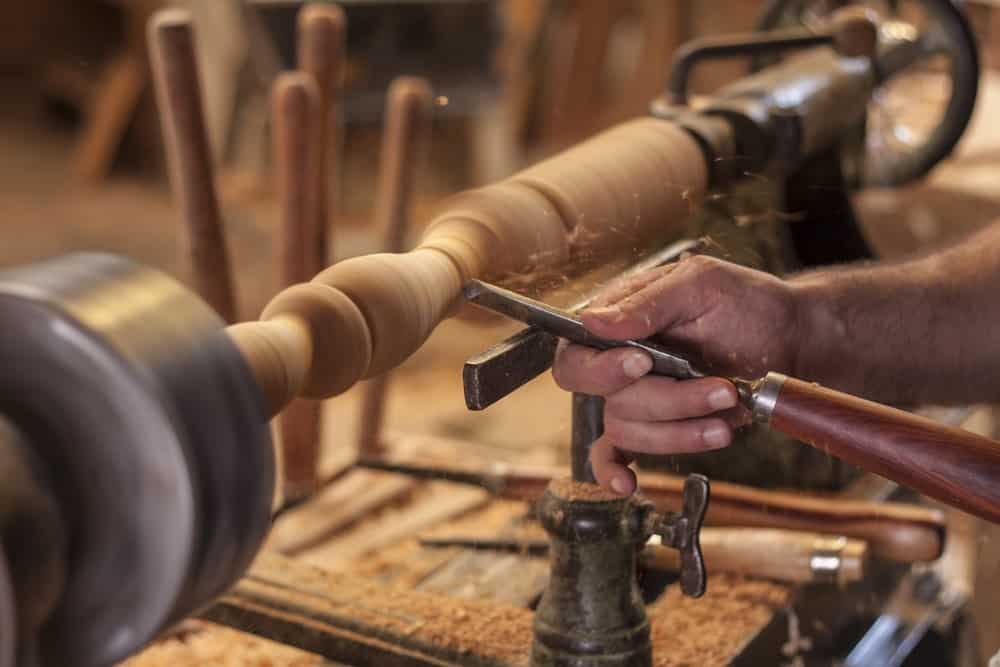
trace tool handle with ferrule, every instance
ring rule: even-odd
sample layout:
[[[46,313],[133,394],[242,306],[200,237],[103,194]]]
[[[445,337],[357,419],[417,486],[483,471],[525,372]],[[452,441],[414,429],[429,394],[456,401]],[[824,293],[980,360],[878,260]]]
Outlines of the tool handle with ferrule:
[[[865,541],[831,536],[813,532],[762,528],[728,528],[706,527],[700,531],[701,546],[709,572],[727,572],[797,583],[833,583],[844,585],[861,580],[865,574],[868,557],[868,545]],[[642,550],[639,560],[648,568],[675,572],[680,566],[680,554],[677,550],[649,542]]]
[[[768,405],[770,426],[832,455],[910,487],[926,495],[988,520],[1000,523],[1000,443],[961,429],[945,426],[926,418],[796,379],[769,373],[758,394],[766,396],[770,386],[773,405]]]

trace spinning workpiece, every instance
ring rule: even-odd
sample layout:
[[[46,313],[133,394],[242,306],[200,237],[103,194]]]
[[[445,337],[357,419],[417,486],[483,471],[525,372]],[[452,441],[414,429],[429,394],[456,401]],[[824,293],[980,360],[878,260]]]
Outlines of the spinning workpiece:
[[[695,140],[684,130],[665,120],[643,119],[627,122],[502,182],[453,196],[442,205],[417,248],[406,254],[379,254],[349,259],[319,273],[311,282],[295,285],[278,294],[265,308],[260,322],[238,324],[227,330],[249,363],[274,415],[295,396],[322,398],[339,394],[359,380],[385,373],[412,355],[453,307],[466,280],[562,265],[579,252],[608,253],[623,247],[633,247],[679,223],[705,192],[707,176],[704,155]]]

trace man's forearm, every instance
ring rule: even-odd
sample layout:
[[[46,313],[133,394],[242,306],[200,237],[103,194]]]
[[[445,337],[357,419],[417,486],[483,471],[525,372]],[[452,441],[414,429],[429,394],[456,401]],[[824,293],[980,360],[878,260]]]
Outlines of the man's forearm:
[[[956,246],[932,255],[900,263],[840,268],[805,274],[790,279],[800,306],[798,346],[794,371],[798,376],[883,402],[901,404],[926,402],[955,403],[1000,400],[1000,222]]]

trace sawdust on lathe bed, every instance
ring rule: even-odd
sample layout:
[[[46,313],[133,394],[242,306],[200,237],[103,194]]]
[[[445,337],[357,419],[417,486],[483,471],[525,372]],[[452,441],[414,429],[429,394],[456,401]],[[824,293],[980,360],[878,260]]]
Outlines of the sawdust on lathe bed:
[[[791,600],[791,587],[773,582],[749,579],[735,575],[722,574],[709,577],[706,593],[702,598],[694,599],[684,596],[678,586],[672,586],[655,602],[647,608],[654,650],[654,667],[721,667],[730,663],[747,641],[768,623],[776,611],[785,608]]]
[[[334,664],[318,656],[251,635],[220,626],[197,621],[197,629],[180,637],[161,640],[151,645],[141,653],[119,664],[119,667],[176,667],[183,666],[214,667],[316,667]]]

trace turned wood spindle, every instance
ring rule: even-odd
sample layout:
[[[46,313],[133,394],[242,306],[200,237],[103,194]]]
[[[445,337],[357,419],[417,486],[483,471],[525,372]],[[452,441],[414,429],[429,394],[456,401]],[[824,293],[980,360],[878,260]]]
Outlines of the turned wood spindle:
[[[186,227],[194,280],[198,293],[228,322],[236,321],[236,309],[230,264],[225,242],[223,222],[215,189],[213,159],[205,127],[192,21],[189,12],[180,8],[157,11],[148,24],[151,63],[172,189]]]
[[[306,266],[315,274],[326,266],[329,249],[328,231],[331,215],[332,202],[336,201],[338,176],[335,162],[330,156],[339,146],[336,95],[340,88],[345,55],[346,17],[339,5],[322,3],[305,4],[298,14],[297,31],[297,65],[299,70],[312,76],[318,85],[320,126],[317,141],[319,152],[316,170],[308,177],[315,180],[314,186],[318,194],[318,202],[311,226],[309,246],[312,253]]]
[[[400,364],[419,348],[442,319],[451,314],[466,281],[544,267],[557,267],[570,260],[575,252],[610,252],[680,228],[692,202],[697,202],[705,191],[707,173],[704,158],[693,138],[667,121],[646,118],[619,125],[557,157],[499,183],[456,195],[444,202],[415,250],[400,254],[383,253],[352,258],[323,270],[308,283],[297,284],[279,293],[262,312],[263,323],[240,324],[228,330],[245,355],[274,413],[296,396],[327,397],[338,394],[362,379],[378,376]],[[589,165],[579,176],[588,186],[581,189],[562,175],[561,165],[570,172],[577,164]]]
[[[309,280],[314,272],[310,268],[314,256],[310,247],[319,199],[318,182],[313,178],[319,159],[320,108],[318,87],[312,76],[301,72],[285,72],[276,79],[272,92],[272,131],[278,213],[279,256],[277,281],[279,289]],[[281,413],[278,423],[284,475],[284,492],[286,499],[309,493],[316,486],[321,422],[321,405],[317,400],[295,399],[289,403]]]
[[[383,236],[383,251],[393,253],[403,252],[409,220],[415,177],[418,169],[423,163],[427,145],[432,105],[432,90],[423,78],[402,77],[393,81],[389,88],[386,103],[378,185],[376,190],[375,225]],[[362,399],[358,449],[361,455],[368,458],[379,455],[382,450],[379,439],[384,412],[388,373],[373,378],[366,383]]]

